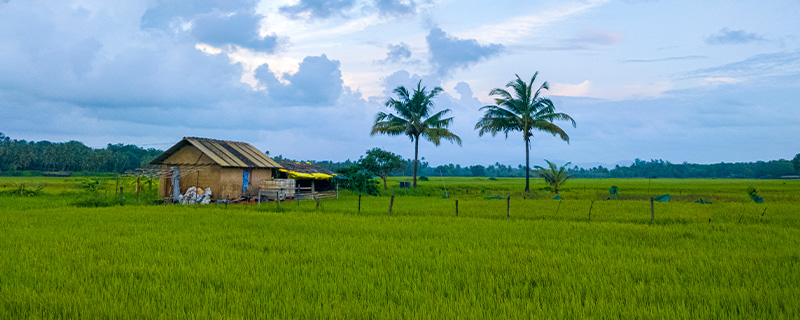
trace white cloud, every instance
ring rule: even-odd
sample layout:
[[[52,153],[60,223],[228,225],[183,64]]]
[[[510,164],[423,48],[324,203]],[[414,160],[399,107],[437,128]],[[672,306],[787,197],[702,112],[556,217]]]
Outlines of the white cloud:
[[[714,86],[718,85],[733,84],[738,83],[743,81],[743,79],[730,77],[708,77],[704,79],[703,79],[706,85],[710,85]]]
[[[505,21],[496,24],[480,26],[469,31],[456,33],[459,37],[476,39],[480,42],[486,42],[501,43],[507,45],[517,43],[528,38],[537,28],[544,27],[561,20],[607,3],[610,0],[590,0],[585,2],[573,3],[563,8],[544,12],[537,12],[534,14],[515,17]]]
[[[561,96],[578,97],[588,97],[591,82],[587,80],[581,83],[577,84],[555,83],[551,84],[548,93],[551,95]]]

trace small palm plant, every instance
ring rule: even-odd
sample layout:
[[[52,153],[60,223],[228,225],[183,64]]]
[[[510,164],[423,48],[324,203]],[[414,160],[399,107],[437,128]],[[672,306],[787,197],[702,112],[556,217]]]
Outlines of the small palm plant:
[[[533,172],[544,178],[545,182],[549,184],[556,195],[558,196],[560,187],[569,179],[572,178],[566,168],[571,163],[569,162],[562,166],[558,167],[553,163],[548,160],[545,160],[550,167],[546,168],[539,166],[535,166],[535,170]]]

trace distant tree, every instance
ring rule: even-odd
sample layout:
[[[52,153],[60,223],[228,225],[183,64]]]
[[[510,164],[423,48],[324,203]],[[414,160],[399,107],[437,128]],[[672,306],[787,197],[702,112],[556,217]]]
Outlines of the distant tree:
[[[378,183],[372,177],[372,175],[359,164],[356,164],[349,167],[338,168],[337,173],[346,179],[341,180],[340,185],[342,188],[351,190],[370,195],[379,195]]]
[[[491,133],[494,137],[498,132],[503,132],[507,138],[509,132],[516,131],[522,132],[525,143],[526,157],[525,173],[526,181],[525,192],[530,191],[530,140],[533,136],[534,130],[550,133],[554,136],[558,135],[561,139],[569,143],[569,137],[565,131],[553,122],[557,120],[570,121],[575,128],[575,121],[568,115],[564,113],[556,113],[554,104],[550,99],[540,96],[542,90],[550,89],[546,81],[534,92],[532,90],[538,72],[536,72],[531,79],[530,83],[525,83],[517,74],[515,79],[505,86],[511,88],[512,92],[499,88],[495,88],[489,94],[493,96],[499,96],[495,99],[496,105],[488,105],[481,108],[485,113],[475,126],[481,136],[486,133]]]
[[[461,139],[448,129],[454,118],[444,118],[452,110],[446,109],[431,115],[434,108],[432,99],[439,93],[443,91],[439,86],[429,92],[421,85],[421,80],[412,94],[402,85],[393,90],[399,99],[390,98],[385,104],[388,108],[393,109],[397,114],[378,112],[370,135],[385,134],[393,136],[402,134],[406,135],[411,139],[415,146],[413,182],[414,189],[417,185],[417,168],[419,148],[419,140],[421,136],[438,147],[442,139],[461,145]]]
[[[474,166],[470,166],[469,169],[473,176],[478,177],[480,177],[485,176],[486,172],[486,168],[484,166],[480,165],[472,165]]]
[[[379,148],[374,148],[366,152],[366,157],[360,160],[360,164],[369,172],[379,177],[383,180],[384,187],[385,191],[387,188],[387,182],[386,182],[388,175],[405,167],[405,163],[401,157],[391,152],[386,151]]]
[[[793,158],[792,163],[794,170],[800,172],[800,153],[799,153]]]
[[[540,177],[544,178],[545,182],[549,184],[556,195],[558,195],[560,187],[571,177],[568,171],[567,167],[570,163],[569,162],[562,166],[558,167],[553,163],[545,159],[548,165],[548,169],[540,166],[534,166],[538,170],[533,171],[538,174]]]

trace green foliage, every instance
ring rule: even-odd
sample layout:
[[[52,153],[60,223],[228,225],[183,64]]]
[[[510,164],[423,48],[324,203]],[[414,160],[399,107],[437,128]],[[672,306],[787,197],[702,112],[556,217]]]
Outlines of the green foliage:
[[[759,195],[759,191],[754,187],[750,186],[752,187],[748,187],[748,191],[747,191],[750,198],[752,200],[757,203],[763,203],[764,199]]]
[[[419,179],[419,181],[429,181],[429,178],[426,176],[420,176]]]
[[[0,195],[5,195],[17,197],[34,197],[40,195],[43,188],[43,186],[32,187],[26,186],[23,182],[15,188],[10,190],[5,190],[0,193]]]
[[[501,88],[495,88],[489,94],[493,96],[499,96],[495,99],[496,105],[488,105],[481,108],[486,114],[476,123],[475,128],[481,136],[486,133],[490,133],[494,136],[502,131],[508,137],[509,132],[522,132],[525,143],[526,157],[525,175],[526,179],[525,191],[529,192],[529,175],[530,169],[529,160],[530,140],[533,136],[533,131],[541,131],[557,136],[569,143],[569,137],[565,131],[553,122],[558,121],[570,121],[573,127],[577,126],[573,118],[564,113],[557,113],[553,102],[548,98],[541,96],[542,91],[549,89],[548,83],[544,82],[534,93],[532,88],[538,74],[538,70],[531,79],[530,83],[526,83],[516,74],[516,79],[508,83],[506,87],[512,89],[513,93]]]
[[[548,160],[545,160],[549,166],[546,168],[539,166],[534,167],[538,170],[533,171],[538,174],[540,177],[544,178],[545,182],[549,184],[556,195],[559,195],[559,189],[567,180],[571,178],[567,169],[565,168],[571,163],[567,163],[559,168],[553,163]]]
[[[413,188],[417,187],[417,170],[419,141],[421,137],[438,146],[442,139],[461,145],[461,139],[447,128],[454,122],[452,117],[444,118],[452,110],[446,109],[433,114],[434,104],[432,100],[437,94],[443,91],[439,86],[428,92],[426,87],[421,87],[421,79],[416,89],[411,94],[403,85],[396,88],[392,91],[398,95],[399,99],[390,98],[385,104],[388,108],[393,109],[397,114],[378,112],[370,134],[385,134],[393,136],[400,135],[406,135],[411,139],[415,146],[413,182]]]
[[[121,173],[144,166],[162,152],[161,150],[140,148],[134,145],[114,144],[109,144],[103,149],[93,149],[77,141],[55,143],[48,141],[41,141],[37,142],[11,139],[0,132],[0,171],[5,175],[15,175],[19,171],[37,172],[40,176],[42,171],[73,171],[114,172]]]
[[[791,162],[794,170],[800,172],[800,153],[799,153],[795,155]]]
[[[341,168],[336,173],[347,178],[338,180],[341,188],[355,191],[359,193],[370,195],[379,195],[378,182],[374,180],[369,172],[360,165],[357,164],[349,167]]]
[[[81,187],[88,192],[92,193],[98,191],[100,188],[100,180],[87,177],[83,181],[82,180]]]
[[[386,180],[388,175],[405,167],[405,163],[399,155],[378,148],[374,148],[367,151],[365,157],[359,160],[359,164],[370,173],[379,177],[384,181],[384,189],[387,189]]]

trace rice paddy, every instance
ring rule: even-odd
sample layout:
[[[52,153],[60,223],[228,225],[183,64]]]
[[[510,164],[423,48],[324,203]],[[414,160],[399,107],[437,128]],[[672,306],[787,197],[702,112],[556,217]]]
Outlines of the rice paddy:
[[[318,210],[314,201],[267,203],[257,206],[231,205],[182,206],[149,204],[154,198],[143,191],[138,202],[128,193],[119,205],[91,209],[73,205],[82,194],[79,178],[0,178],[0,319],[41,318],[475,318],[564,318],[791,319],[800,317],[800,180],[570,180],[558,201],[535,179],[533,192],[522,195],[523,179],[432,178],[416,190],[393,188],[376,197],[360,196],[343,191],[339,200],[322,201]],[[651,222],[650,197],[668,193],[673,201],[654,203],[655,220]],[[12,195],[22,185],[42,188],[33,196]],[[753,203],[746,190],[755,187],[765,203]],[[114,181],[107,181],[100,193],[114,198]],[[612,197],[607,190],[613,185],[619,186],[620,194]],[[389,214],[390,196],[396,196]]]

